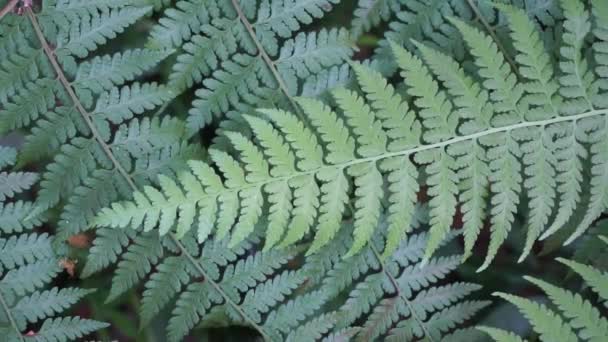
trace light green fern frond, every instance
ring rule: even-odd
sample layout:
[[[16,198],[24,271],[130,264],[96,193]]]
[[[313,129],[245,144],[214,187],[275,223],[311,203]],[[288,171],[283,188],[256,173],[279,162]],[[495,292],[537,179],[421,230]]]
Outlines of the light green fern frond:
[[[551,308],[524,298],[503,293],[497,293],[496,295],[505,299],[515,305],[524,314],[543,341],[603,341],[608,335],[608,318],[602,314],[602,309],[594,307],[591,301],[586,299],[580,294],[557,286],[533,277],[523,277],[543,290],[556,309]],[[591,288],[599,294],[600,302],[605,302],[608,298],[608,294],[605,290],[608,286],[608,275],[592,267],[572,261],[560,258],[559,261],[568,266],[571,270],[580,275]],[[484,327],[480,329],[488,333],[494,340],[502,342],[517,341],[523,341],[518,336],[498,329]]]
[[[314,238],[309,252],[315,252],[333,238],[350,204],[354,210],[354,241],[349,256],[359,252],[374,233],[381,212],[388,211],[388,222],[397,222],[412,213],[412,205],[421,182],[428,187],[431,228],[425,260],[429,259],[449,231],[459,202],[463,205],[466,255],[470,254],[484,222],[490,221],[491,237],[487,257],[481,269],[487,267],[509,234],[522,196],[526,195],[528,205],[527,236],[521,259],[528,255],[536,241],[562,227],[581,205],[580,190],[585,183],[582,176],[585,155],[591,156],[591,198],[582,222],[570,240],[581,234],[606,208],[606,144],[608,140],[605,109],[596,104],[591,108],[582,105],[575,114],[566,108],[572,101],[562,96],[553,71],[552,57],[546,53],[531,21],[521,10],[503,5],[502,10],[510,24],[521,81],[490,36],[462,22],[452,19],[475,59],[481,81],[469,75],[450,57],[419,44],[420,58],[393,43],[392,48],[404,79],[404,89],[412,99],[411,106],[376,72],[359,65],[353,66],[361,91],[337,89],[332,92],[333,104],[309,99],[297,100],[307,119],[279,110],[265,110],[243,117],[256,138],[250,139],[239,133],[226,134],[231,146],[228,152],[211,149],[211,164],[195,162],[175,180],[162,178],[160,190],[150,187],[134,195],[135,201],[115,204],[98,215],[94,226],[159,228],[162,235],[175,228],[178,236],[191,229],[194,216],[205,217],[205,224],[197,224],[201,243],[209,233],[209,223],[221,222],[220,238],[230,231],[231,246],[240,243],[252,230],[252,225],[262,217],[269,218],[268,246],[285,246],[304,238],[314,228]],[[389,255],[407,232],[393,228],[385,255]],[[416,167],[423,167],[425,178],[420,180]],[[492,201],[488,211],[485,199]]]

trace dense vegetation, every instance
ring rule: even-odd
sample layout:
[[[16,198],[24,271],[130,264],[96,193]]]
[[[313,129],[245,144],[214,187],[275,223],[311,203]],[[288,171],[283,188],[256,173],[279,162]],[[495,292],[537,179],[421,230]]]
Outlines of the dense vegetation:
[[[0,338],[9,341],[231,341],[607,341],[608,337],[608,68],[608,2],[604,0],[185,0],[0,0]]]

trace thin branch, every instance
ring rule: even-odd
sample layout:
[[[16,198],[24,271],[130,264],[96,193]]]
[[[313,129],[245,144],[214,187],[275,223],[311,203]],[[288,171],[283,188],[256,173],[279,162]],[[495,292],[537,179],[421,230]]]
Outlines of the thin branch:
[[[25,341],[25,340],[9,308],[0,290],[0,302],[9,320],[11,325],[14,329],[19,337],[20,341]]]
[[[0,10],[0,20],[1,20],[9,13],[13,11],[19,2],[21,0],[11,0],[1,9]]]
[[[177,245],[180,250],[189,260],[207,281],[209,281],[216,291],[218,291],[227,303],[233,307],[239,314],[261,334],[265,341],[271,341],[270,336],[265,333],[262,327],[249,318],[240,306],[229,298],[229,296],[223,291],[218,283],[212,280],[202,266],[196,260],[185,248],[182,243],[177,243]],[[175,243],[178,241],[176,237],[172,233],[171,237]]]
[[[279,86],[279,87],[284,94],[285,95],[298,116],[302,119],[304,119],[303,113],[301,112],[300,108],[290,94],[288,88],[285,83],[283,79],[276,68],[274,63],[268,54],[265,50],[261,43],[257,38],[254,28],[244,14],[237,0],[231,0],[234,8],[237,13],[240,20],[245,27],[249,35],[254,42],[258,50],[259,55],[267,65],[273,75]]]
[[[32,10],[28,7],[26,9],[26,13],[32,24],[38,39],[54,70],[60,82],[66,90],[74,105],[85,121],[91,132],[94,138],[99,144],[104,152],[119,172],[127,181],[132,188],[136,188],[135,184],[126,171],[116,158],[108,145],[102,138],[97,128],[93,122],[90,114],[84,107],[80,101],[70,83],[64,73],[47,41],[43,34],[39,24]]]
[[[30,20],[38,38],[61,83],[88,126],[91,131],[94,138],[102,148],[114,166],[125,179],[133,191],[139,191],[133,180],[113,154],[111,149],[102,138],[91,118],[91,115],[83,106],[55,57],[52,50],[42,32],[35,15],[30,8],[26,8],[26,12]],[[262,335],[264,339],[270,341],[269,337],[258,324],[249,317],[246,314],[239,305],[230,299],[217,283],[213,280],[196,260],[186,249],[180,241],[171,233],[171,239],[205,279],[205,281],[209,281],[212,285],[222,296],[226,302],[242,315],[244,319]]]
[[[511,67],[514,72],[519,75],[518,69],[514,61],[508,53],[506,49],[497,36],[494,29],[491,26],[483,16],[475,3],[475,0],[466,0],[469,6],[473,11],[488,33],[496,44],[498,48],[504,56],[507,62]]]
[[[413,306],[410,300],[402,293],[396,280],[387,270],[384,263],[384,260],[382,259],[380,254],[371,241],[369,244],[372,250],[374,255],[377,259],[381,267],[382,272],[386,275],[389,280],[394,288],[398,296],[402,298],[405,302],[410,311],[412,317],[420,326],[423,331],[430,342],[436,342],[430,333],[423,321],[419,316]]]

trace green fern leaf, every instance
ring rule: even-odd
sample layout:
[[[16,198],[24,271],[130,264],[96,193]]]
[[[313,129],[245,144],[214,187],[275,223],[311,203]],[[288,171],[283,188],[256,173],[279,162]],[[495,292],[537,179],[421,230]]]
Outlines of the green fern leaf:
[[[43,292],[36,292],[25,298],[17,302],[15,306],[12,308],[13,314],[16,318],[17,322],[23,321],[23,326],[26,322],[35,322],[63,311],[73,305],[86,295],[93,291],[75,288],[64,288],[60,290],[57,288],[53,288]]]
[[[606,285],[608,281],[608,275],[595,269],[592,267],[572,261],[566,260],[567,259],[558,258],[557,260],[571,268],[575,272],[581,276],[585,281],[604,301],[608,301],[608,292],[606,289]]]
[[[36,182],[38,177],[36,174],[28,172],[15,172],[11,173],[5,172],[0,172],[0,201],[4,201],[6,198],[10,198],[21,192],[26,189],[28,189]]]
[[[65,317],[59,318],[45,320],[40,329],[36,334],[36,340],[45,342],[77,340],[95,331],[108,327],[108,324],[88,319],[83,319],[79,317]]]
[[[540,340],[579,341],[587,340],[601,342],[608,334],[608,318],[604,317],[601,310],[593,306],[592,302],[585,299],[582,295],[551,284],[537,278],[526,276],[525,279],[539,287],[547,296],[556,311],[550,309],[546,306],[521,297],[502,293],[494,294],[505,299],[515,305],[531,323],[534,329],[540,336]],[[608,279],[601,271],[589,266],[574,261],[558,258],[560,262],[566,265],[583,278],[586,283],[596,292],[600,295],[601,300],[607,300],[606,286]],[[524,341],[515,335],[499,329],[481,327],[480,330],[484,331],[497,341]]]
[[[578,295],[538,279],[531,277],[523,277],[527,280],[541,288],[563,313],[566,318],[570,320],[569,324],[576,328],[581,328],[580,334],[585,338],[593,340],[608,336],[608,320],[602,318],[599,311],[593,307],[591,303],[583,299]]]
[[[101,94],[100,97],[96,103],[95,114],[106,118],[113,123],[119,124],[131,118],[137,114],[142,114],[144,111],[153,109],[169,100],[172,96],[172,91],[163,86],[160,86],[155,83],[145,83],[141,85],[139,83],[135,83],[129,87],[117,88],[112,88],[110,92]]]
[[[143,235],[137,237],[134,241],[131,248],[123,255],[123,259],[118,264],[117,269],[112,280],[113,285],[106,301],[112,301],[125,292],[138,282],[143,277],[150,272],[152,266],[156,265],[163,252],[162,246],[157,235]]]
[[[516,334],[499,329],[482,326],[477,328],[491,336],[495,341],[502,342],[522,342],[526,341],[516,335]]]
[[[103,44],[109,39],[113,39],[127,27],[150,11],[150,7],[139,8],[133,7],[124,7],[126,8],[106,11],[105,10],[100,13],[96,12],[89,17],[70,22],[71,27],[65,29],[64,34],[59,34],[57,38],[57,54],[60,59],[73,55],[82,58],[86,57],[90,51],[94,51],[98,46]]]
[[[134,79],[145,71],[155,66],[170,54],[171,50],[159,50],[134,49],[110,55],[97,56],[78,65],[74,82],[75,87],[81,94],[86,88],[96,94],[100,93],[104,90],[109,90],[114,86],[118,86]]]
[[[520,261],[529,254],[537,240],[545,238],[565,225],[579,208],[585,212],[569,242],[581,235],[606,208],[605,141],[605,110],[582,107],[573,115],[565,115],[565,104],[560,97],[563,84],[558,85],[551,60],[531,19],[515,8],[504,5],[498,7],[506,13],[517,56],[515,71],[491,37],[458,19],[451,19],[473,56],[481,79],[469,75],[455,60],[418,43],[421,58],[393,43],[392,49],[404,80],[404,90],[412,99],[411,109],[379,73],[357,64],[352,65],[361,91],[342,88],[333,91],[330,105],[317,100],[298,98],[297,103],[307,119],[279,110],[261,110],[258,116],[244,115],[243,121],[255,138],[241,132],[225,132],[226,144],[222,149],[236,152],[231,154],[212,148],[203,179],[215,179],[213,188],[193,177],[194,169],[179,175],[177,181],[164,179],[161,191],[150,188],[136,195],[136,202],[117,203],[99,214],[93,226],[136,227],[145,222],[145,230],[157,228],[165,235],[178,221],[180,237],[192,224],[192,218],[202,214],[207,222],[223,222],[217,232],[219,238],[229,234],[232,246],[244,240],[261,218],[269,218],[270,227],[266,234],[267,246],[287,246],[306,238],[316,219],[317,225],[308,254],[317,252],[337,234],[352,193],[354,226],[350,257],[361,250],[371,240],[381,213],[389,212],[388,221],[393,223],[385,254],[389,254],[406,234],[396,222],[411,217],[413,201],[420,186],[425,184],[429,198],[431,233],[425,255],[427,262],[450,231],[457,208],[461,204],[464,222],[465,257],[469,256],[486,219],[490,222],[490,241],[486,258],[479,270],[487,268],[508,236],[523,196],[528,204],[527,235]],[[581,188],[589,184],[591,195],[588,205],[581,201]],[[318,184],[305,193],[299,183],[312,184],[314,178]],[[591,168],[582,165],[587,153],[591,159]],[[201,237],[214,233],[207,224]],[[413,164],[423,166],[422,180]],[[590,182],[581,177],[588,170],[591,174]],[[299,223],[286,233],[292,222]],[[385,209],[383,199],[389,199]]]

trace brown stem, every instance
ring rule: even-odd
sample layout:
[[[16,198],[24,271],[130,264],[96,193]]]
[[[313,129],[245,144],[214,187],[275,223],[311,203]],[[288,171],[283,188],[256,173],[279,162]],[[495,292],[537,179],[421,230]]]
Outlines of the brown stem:
[[[70,83],[64,73],[47,41],[43,34],[39,24],[31,8],[26,8],[26,13],[31,22],[37,37],[41,44],[43,49],[49,60],[60,82],[66,90],[74,105],[85,121],[91,131],[94,138],[102,148],[104,152],[119,172],[126,180],[132,188],[136,189],[136,186],[127,172],[114,156],[111,149],[101,136],[94,123],[89,112],[84,107],[80,101]]]
[[[1,9],[0,10],[0,20],[2,20],[4,16],[13,11],[15,7],[16,7],[20,0],[11,0]]]

